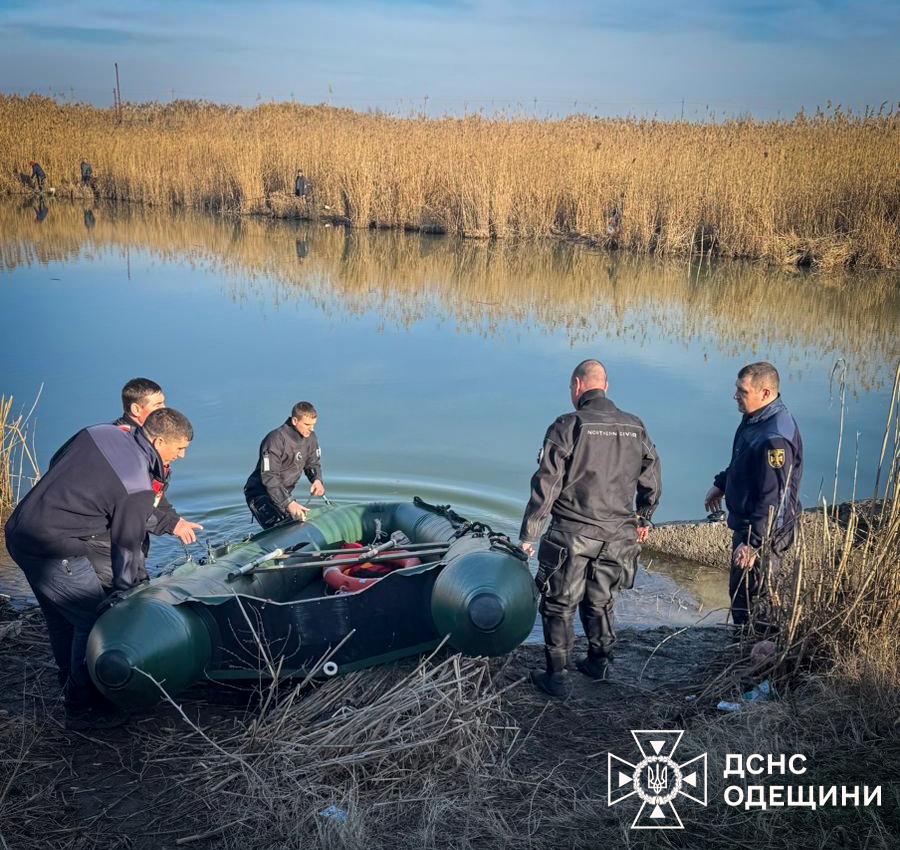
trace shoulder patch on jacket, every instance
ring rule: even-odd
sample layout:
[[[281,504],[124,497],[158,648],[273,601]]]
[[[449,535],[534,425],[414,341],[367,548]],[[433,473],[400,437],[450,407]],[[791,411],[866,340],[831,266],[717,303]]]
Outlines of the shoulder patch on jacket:
[[[767,450],[767,461],[769,466],[774,469],[779,469],[783,467],[785,462],[785,450],[782,448],[775,448]]]

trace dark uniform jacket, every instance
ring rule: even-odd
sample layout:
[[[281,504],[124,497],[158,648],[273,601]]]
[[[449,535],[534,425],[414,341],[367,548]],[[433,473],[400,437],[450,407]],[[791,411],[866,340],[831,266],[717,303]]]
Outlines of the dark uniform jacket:
[[[728,511],[728,526],[752,546],[759,547],[767,536],[770,508],[775,512],[772,530],[773,549],[778,553],[791,544],[795,524],[800,513],[799,489],[802,475],[803,453],[801,436],[796,422],[780,397],[755,414],[744,416],[735,434],[730,466],[715,476],[714,485],[724,492]]]
[[[244,492],[248,502],[265,495],[283,513],[287,513],[287,505],[293,500],[292,491],[303,472],[311,482],[321,478],[320,450],[315,432],[305,438],[301,437],[288,419],[283,425],[267,434],[260,445],[259,458],[255,469],[246,482]]]
[[[640,418],[618,409],[602,390],[589,390],[580,397],[577,410],[560,416],[547,430],[537,469],[531,481],[531,496],[525,512],[519,539],[525,542],[534,542],[539,538],[548,517],[593,527],[596,538],[610,542],[635,538],[637,523],[636,514],[649,521],[661,497],[661,465],[655,449]]]
[[[163,488],[156,508],[148,530],[155,535],[172,534],[181,517],[168,500],[165,493],[170,483],[170,468],[167,464],[163,469],[164,476],[162,480]],[[127,414],[124,414],[112,423],[117,426],[128,426],[133,429],[139,429],[141,426]]]
[[[109,537],[111,545],[113,588],[120,590],[131,588],[144,573],[144,542],[148,520],[152,514],[161,486],[153,483],[162,480],[163,464],[159,455],[140,430],[130,431],[111,425],[96,425],[80,431],[59,450],[48,470],[16,508],[6,525],[6,536],[17,549],[36,557],[59,558],[88,555],[89,542],[95,538]]]

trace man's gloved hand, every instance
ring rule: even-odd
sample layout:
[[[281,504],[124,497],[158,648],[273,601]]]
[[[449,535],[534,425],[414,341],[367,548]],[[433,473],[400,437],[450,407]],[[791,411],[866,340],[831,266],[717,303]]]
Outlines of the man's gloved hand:
[[[647,540],[650,531],[653,527],[652,521],[638,514],[637,519],[638,526],[637,529],[637,543],[642,544]]]

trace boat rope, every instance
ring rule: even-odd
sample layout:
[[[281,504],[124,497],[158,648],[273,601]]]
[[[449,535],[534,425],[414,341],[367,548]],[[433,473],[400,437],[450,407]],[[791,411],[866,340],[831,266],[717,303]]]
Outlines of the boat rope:
[[[495,531],[484,522],[467,520],[458,514],[448,505],[433,505],[416,496],[413,501],[416,506],[443,516],[454,525],[453,539],[459,539],[465,536],[480,537],[487,537],[492,548],[504,551],[523,561],[528,561],[528,555],[506,535]]]

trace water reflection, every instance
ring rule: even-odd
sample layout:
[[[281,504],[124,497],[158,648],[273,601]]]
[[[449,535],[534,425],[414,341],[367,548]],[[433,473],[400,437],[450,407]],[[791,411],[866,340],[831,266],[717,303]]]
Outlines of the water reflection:
[[[36,229],[34,206],[30,216],[8,204],[0,205],[0,263],[6,269],[65,260],[107,250],[126,252],[138,246],[162,259],[204,264],[226,273],[233,296],[243,299],[258,281],[278,281],[277,302],[300,295],[327,313],[356,314],[377,310],[386,324],[411,325],[431,316],[451,317],[461,329],[492,336],[506,322],[530,322],[551,331],[563,330],[572,344],[605,335],[642,344],[661,336],[731,355],[741,351],[791,350],[782,371],[801,370],[812,354],[833,359],[836,351],[852,359],[860,387],[882,386],[897,354],[900,325],[900,277],[892,272],[819,275],[765,269],[753,264],[731,262],[687,264],[600,253],[584,246],[556,243],[486,242],[392,232],[370,232],[262,219],[212,217],[194,213],[166,214],[135,207],[81,209],[55,201],[52,216],[44,212]]]
[[[30,199],[24,207],[0,203],[0,312],[7,321],[0,339],[1,389],[25,400],[46,380],[37,443],[42,464],[79,427],[116,416],[118,388],[135,373],[156,376],[197,426],[198,439],[173,484],[173,502],[214,540],[240,537],[250,526],[241,491],[261,436],[281,420],[298,392],[318,403],[330,498],[340,501],[423,498],[452,504],[463,514],[515,536],[544,427],[567,405],[566,379],[575,359],[600,353],[615,367],[617,401],[645,417],[664,458],[666,493],[658,520],[697,518],[710,477],[726,458],[737,417],[728,399],[735,369],[755,353],[775,358],[790,382],[790,404],[803,428],[808,462],[804,499],[810,505],[834,469],[836,413],[828,410],[827,374],[836,355],[852,360],[860,402],[848,411],[847,434],[864,429],[859,453],[862,476],[880,451],[885,394],[864,389],[885,386],[896,356],[900,293],[896,274],[826,277],[774,272],[738,262],[691,266],[596,252],[586,247],[547,243],[489,243],[389,232],[363,232],[264,220],[161,213],[139,208],[71,205],[51,200],[42,222]],[[684,573],[684,564],[652,566],[619,606],[624,622],[685,622],[724,604],[724,575]],[[153,568],[184,554],[172,537],[153,541]],[[0,551],[0,591],[5,586]]]

